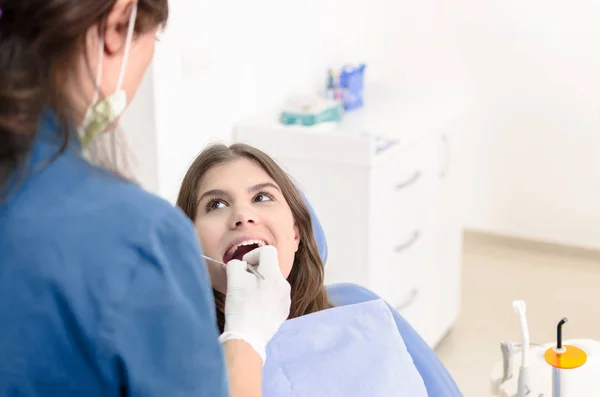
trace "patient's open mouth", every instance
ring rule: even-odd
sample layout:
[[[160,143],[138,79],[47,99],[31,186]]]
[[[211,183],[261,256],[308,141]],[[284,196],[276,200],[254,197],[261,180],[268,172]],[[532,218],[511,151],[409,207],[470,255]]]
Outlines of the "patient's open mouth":
[[[257,248],[267,245],[267,243],[263,240],[247,240],[240,243],[234,245],[229,248],[226,252],[223,257],[223,263],[227,264],[230,261],[234,259],[242,260],[243,256],[248,253]]]

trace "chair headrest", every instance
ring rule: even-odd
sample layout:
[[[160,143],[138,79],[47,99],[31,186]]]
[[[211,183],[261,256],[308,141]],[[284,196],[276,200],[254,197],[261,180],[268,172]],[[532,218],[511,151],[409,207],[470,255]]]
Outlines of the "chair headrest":
[[[326,239],[324,231],[322,227],[314,210],[308,200],[306,196],[300,191],[301,196],[302,196],[311,216],[312,224],[316,242],[319,252],[319,253],[324,265],[327,262],[328,251]]]

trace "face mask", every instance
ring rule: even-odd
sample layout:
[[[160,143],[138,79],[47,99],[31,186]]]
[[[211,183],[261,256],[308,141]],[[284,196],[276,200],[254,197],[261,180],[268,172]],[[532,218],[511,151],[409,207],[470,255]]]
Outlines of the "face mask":
[[[92,142],[123,114],[127,106],[127,96],[122,87],[134,31],[137,9],[137,3],[135,3],[132,8],[127,34],[123,58],[119,74],[117,85],[114,93],[99,101],[98,99],[99,95],[100,85],[102,81],[102,73],[104,50],[104,34],[100,36],[97,72],[95,86],[95,91],[92,103],[87,110],[80,130],[82,145],[84,149],[88,148]]]

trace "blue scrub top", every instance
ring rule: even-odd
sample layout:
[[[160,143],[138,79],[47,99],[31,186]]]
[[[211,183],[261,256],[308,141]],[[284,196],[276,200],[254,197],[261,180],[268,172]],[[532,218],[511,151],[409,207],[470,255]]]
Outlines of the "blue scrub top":
[[[76,396],[97,397],[104,396],[219,397],[229,396],[223,352],[218,342],[218,332],[211,287],[193,225],[178,209],[138,187],[86,162],[75,139],[70,142],[66,152],[49,164],[45,165],[60,149],[61,141],[55,121],[46,116],[29,162],[36,170],[26,176],[8,203],[0,205],[0,396]]]

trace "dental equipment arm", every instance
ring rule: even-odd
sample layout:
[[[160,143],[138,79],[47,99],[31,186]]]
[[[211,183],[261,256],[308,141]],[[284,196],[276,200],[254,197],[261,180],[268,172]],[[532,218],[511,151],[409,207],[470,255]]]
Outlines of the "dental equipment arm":
[[[526,316],[526,306],[523,300],[513,301],[513,307],[519,318],[522,337],[522,362],[519,371],[517,397],[525,397],[529,392],[529,357],[530,341],[527,321]]]

